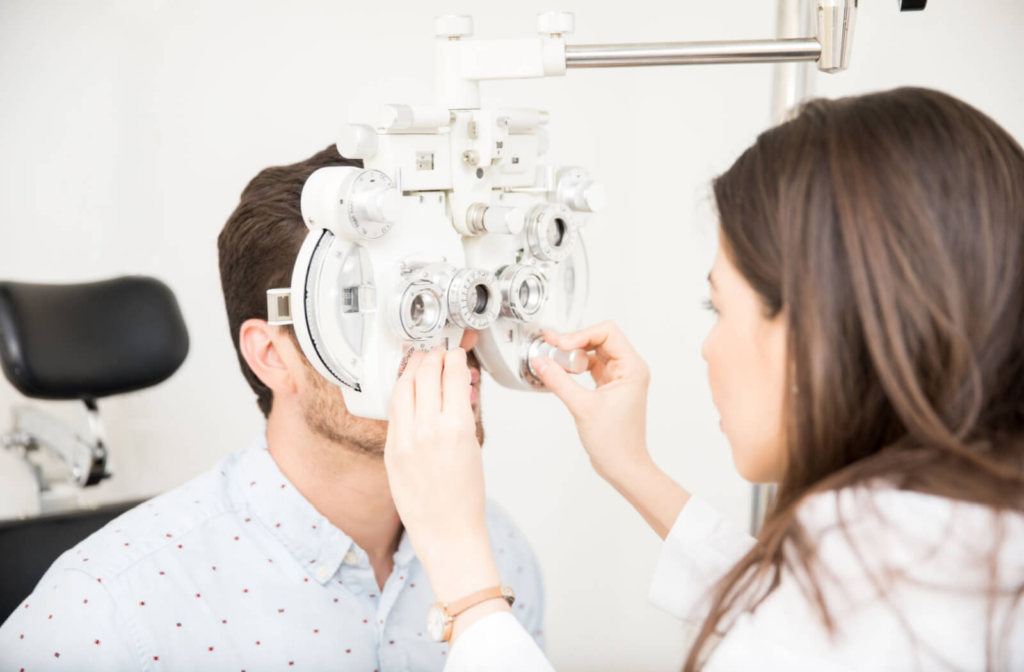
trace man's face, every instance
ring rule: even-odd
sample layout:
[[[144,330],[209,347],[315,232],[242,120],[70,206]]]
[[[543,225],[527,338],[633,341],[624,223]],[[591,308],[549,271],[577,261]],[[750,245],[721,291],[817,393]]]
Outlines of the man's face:
[[[305,385],[300,386],[300,403],[307,426],[315,433],[333,442],[368,455],[383,457],[387,435],[388,421],[353,416],[347,410],[341,388],[329,382],[314,369],[300,353],[304,366]],[[472,405],[476,422],[476,433],[479,444],[484,445],[485,434],[481,417],[479,394],[481,383],[480,366],[473,350],[479,336],[473,331],[466,331],[460,345],[467,350],[468,362],[473,378]]]

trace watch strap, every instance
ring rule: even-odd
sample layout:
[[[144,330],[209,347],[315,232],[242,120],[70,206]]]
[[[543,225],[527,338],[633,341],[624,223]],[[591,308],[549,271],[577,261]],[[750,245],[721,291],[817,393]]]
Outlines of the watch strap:
[[[454,603],[448,604],[446,610],[451,619],[470,608],[488,600],[498,598],[507,599],[500,586],[496,586],[473,593],[466,597],[461,599]]]

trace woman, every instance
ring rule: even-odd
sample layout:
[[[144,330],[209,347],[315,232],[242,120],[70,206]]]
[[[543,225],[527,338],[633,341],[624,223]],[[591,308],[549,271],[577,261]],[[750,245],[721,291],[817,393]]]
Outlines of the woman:
[[[733,530],[708,506],[655,467],[646,448],[645,419],[649,370],[613,323],[547,339],[559,348],[587,348],[596,390],[585,389],[549,361],[534,362],[544,382],[570,409],[595,470],[625,497],[666,542],[651,591],[660,607],[701,626],[685,670],[955,669],[960,670],[1024,670],[1024,170],[1024,150],[992,120],[968,105],[933,90],[903,89],[855,98],[808,103],[796,118],[763,134],[713,186],[720,222],[720,248],[711,273],[710,304],[719,317],[703,346],[712,394],[738,470],[749,481],[779,483],[776,499],[757,540]],[[465,352],[455,350],[414,358],[396,388],[385,459],[396,505],[440,601],[449,605],[499,583],[484,524],[484,481],[466,385]],[[452,620],[450,670],[551,670],[501,599],[477,599]]]

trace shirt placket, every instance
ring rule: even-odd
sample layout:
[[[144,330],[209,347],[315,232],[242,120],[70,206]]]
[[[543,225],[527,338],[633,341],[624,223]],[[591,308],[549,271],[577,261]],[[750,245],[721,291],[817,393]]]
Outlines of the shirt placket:
[[[343,583],[358,599],[373,620],[375,642],[380,672],[405,672],[409,669],[407,653],[389,619],[408,575],[408,564],[396,564],[382,589],[377,585],[376,576],[365,553],[354,544],[345,554],[342,566]]]

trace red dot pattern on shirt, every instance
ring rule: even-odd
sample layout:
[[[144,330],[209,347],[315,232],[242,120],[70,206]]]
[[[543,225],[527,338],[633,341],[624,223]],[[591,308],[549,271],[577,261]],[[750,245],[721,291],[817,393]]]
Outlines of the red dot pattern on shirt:
[[[101,640],[97,639],[93,641],[96,646],[101,645]],[[321,631],[317,628],[312,630],[314,634],[318,634]],[[207,651],[212,652],[214,651],[214,646],[209,646]],[[54,655],[56,658],[60,658],[60,653],[55,651]],[[389,645],[395,645],[395,640],[389,640]],[[346,654],[351,654],[352,649],[345,649]],[[159,656],[153,656],[153,661],[159,661]],[[285,609],[283,608],[278,609],[278,613],[284,613]],[[140,601],[140,606],[145,606],[147,602],[143,601]],[[399,578],[400,581],[404,581],[405,577],[402,574]],[[368,597],[375,599],[378,595],[372,594]],[[518,566],[517,571],[521,573],[524,569]],[[304,577],[303,582],[309,582],[309,577]],[[249,588],[243,589],[243,593],[249,593]],[[524,609],[525,605],[522,603],[519,604],[520,609]],[[181,622],[175,624],[179,628],[183,627]],[[23,608],[27,609],[29,608],[29,604],[25,603]],[[162,576],[166,575],[163,570],[158,573]],[[102,578],[97,578],[97,583],[102,583]],[[196,593],[196,598],[201,598],[201,593]],[[88,599],[83,599],[83,604],[88,604]],[[222,618],[222,624],[227,624],[227,620]],[[336,582],[340,585],[343,585],[343,581],[339,580]],[[260,645],[262,641],[256,640],[255,644]],[[211,566],[213,571],[217,570],[217,566]],[[172,537],[171,533],[167,533],[165,537]],[[542,634],[539,630],[535,632],[538,636]],[[314,565],[316,561],[315,559],[309,562]],[[339,598],[334,598],[335,603],[339,602]],[[252,518],[246,518],[245,521],[250,522]],[[499,553],[504,553],[504,549],[499,549]],[[410,588],[415,588],[415,584],[410,584]],[[422,633],[417,633],[417,637],[422,637]],[[364,619],[363,622],[368,624],[368,619]],[[317,525],[312,525],[312,529],[316,529]],[[182,548],[182,544],[178,544],[178,549]],[[268,562],[273,563],[273,559],[271,557]],[[53,616],[52,614],[47,617],[52,620]],[[294,661],[290,661],[289,665],[294,665]],[[24,639],[24,635],[22,634],[19,639]],[[441,654],[445,655],[447,651],[442,651]],[[88,558],[84,558],[83,562],[88,561]],[[129,543],[125,543],[124,546],[129,546]],[[280,527],[280,522],[275,526]],[[235,540],[240,539],[236,535]],[[381,624],[383,624],[384,620],[381,620]],[[285,487],[283,484],[281,488]]]

